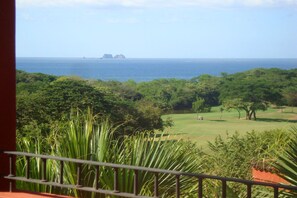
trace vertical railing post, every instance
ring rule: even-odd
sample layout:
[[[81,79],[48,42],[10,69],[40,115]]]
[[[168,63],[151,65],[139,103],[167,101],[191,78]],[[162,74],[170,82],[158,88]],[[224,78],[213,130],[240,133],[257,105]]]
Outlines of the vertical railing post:
[[[9,192],[13,192],[13,185],[14,187],[13,181],[9,181]]]
[[[199,177],[198,180],[198,198],[202,198],[203,196],[203,178]]]
[[[179,198],[180,196],[180,175],[176,175],[176,198]]]
[[[247,184],[247,198],[251,198],[252,186],[251,184]]]
[[[81,182],[81,168],[82,164],[78,163],[80,164],[77,164],[77,176],[76,187],[78,188],[82,187]]]
[[[13,155],[9,155],[9,175],[7,176],[12,177],[14,177],[15,176],[13,170],[13,165],[14,167],[13,160]]]
[[[26,168],[26,179],[29,179],[30,177],[30,157],[28,156],[24,157],[26,158],[27,167]]]
[[[16,176],[14,174],[14,162],[13,164],[14,160],[14,156],[13,155],[9,155],[9,175],[7,176],[12,177]],[[15,185],[13,181],[11,179],[9,182],[9,192],[13,192],[14,187]]]
[[[134,195],[138,195],[138,170],[134,170]]]
[[[42,182],[46,182],[47,181],[46,174],[47,170],[46,169],[47,159],[46,158],[42,158],[42,163],[43,161],[42,165],[43,164],[42,174],[43,172],[42,177]]]
[[[99,166],[96,166],[95,175],[95,189],[98,190],[99,188],[99,178],[100,174],[99,170]]]
[[[62,184],[63,184],[63,179],[64,175],[63,177],[64,173],[64,162],[62,161],[60,161],[60,179],[59,183]]]
[[[114,170],[114,192],[119,192],[119,188],[118,183],[119,183],[118,178],[118,168],[115,167]]]
[[[227,196],[226,192],[227,193],[226,191],[227,187],[226,180],[222,180],[222,198],[226,198]]]
[[[279,195],[278,188],[278,187],[274,187],[274,198],[278,198],[278,193]]]
[[[9,175],[7,176],[12,177],[16,176],[14,174],[14,157],[13,155],[9,155]],[[15,184],[14,185],[14,181],[10,180],[9,183],[9,192],[12,192],[14,188]]]
[[[154,197],[158,197],[159,195],[158,189],[159,185],[158,180],[158,173],[154,173]]]

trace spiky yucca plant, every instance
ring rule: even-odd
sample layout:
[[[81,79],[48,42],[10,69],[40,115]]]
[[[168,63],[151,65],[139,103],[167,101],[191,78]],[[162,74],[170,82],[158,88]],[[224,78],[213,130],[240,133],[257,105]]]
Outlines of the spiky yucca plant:
[[[106,120],[96,123],[96,116],[95,118],[90,111],[86,114],[83,114],[83,120],[79,114],[70,121],[68,131],[65,136],[58,145],[57,152],[59,156],[64,156],[81,159],[122,164],[157,168],[193,172],[199,171],[199,165],[197,156],[190,152],[195,150],[190,145],[180,141],[165,140],[162,134],[159,138],[155,135],[151,136],[143,134],[131,137],[126,137],[121,140],[114,138],[113,134],[117,127],[111,127],[110,123]],[[120,190],[126,192],[133,192],[133,171],[129,170],[120,170],[119,179]],[[153,175],[144,172],[139,174],[139,183],[141,193],[147,194],[152,194],[153,190]],[[175,178],[163,175],[160,178],[160,191],[168,197],[174,192]],[[113,171],[108,168],[102,168],[100,178],[100,184],[106,189],[113,189]],[[85,177],[83,181],[83,185],[88,186],[93,186],[95,175],[94,167],[88,166],[84,166],[82,173]],[[73,184],[76,180],[76,164],[69,164],[64,167],[66,171],[65,180]],[[190,193],[193,187],[193,183],[189,181],[191,179],[182,177],[181,182],[184,184],[182,188],[185,192]],[[80,194],[80,196],[89,196],[91,195]],[[187,155],[184,154],[187,150]]]
[[[18,138],[17,145],[17,150],[19,151],[37,154],[42,154],[53,155],[53,153],[49,142],[52,142],[51,138],[54,138],[51,136],[45,139],[38,135],[33,137],[24,137]],[[49,193],[55,192],[59,194],[60,190],[56,190],[52,186],[48,186],[39,184],[35,184],[26,182],[18,181],[16,184],[18,189],[23,189],[31,191],[40,192],[51,192]],[[30,178],[39,179],[42,177],[42,160],[39,158],[35,158],[31,157],[30,160],[30,167],[32,167],[30,170]],[[58,172],[56,162],[51,160],[47,160],[46,169],[51,171],[47,171],[46,175],[47,181],[57,181]],[[25,175],[26,170],[27,162],[25,157],[18,157],[16,160],[16,175],[22,176]]]
[[[189,172],[199,172],[200,168],[199,159],[199,153],[193,144],[167,139],[163,136],[141,134],[136,136],[125,137],[121,139],[115,138],[114,133],[117,128],[112,126],[107,119],[100,120],[98,117],[92,115],[92,111],[89,110],[85,113],[78,111],[72,115],[67,127],[61,126],[60,136],[58,136],[47,146],[50,151],[48,154],[65,157],[79,159],[113,163],[148,167]],[[175,176],[166,175],[160,174],[159,178],[160,186],[160,192],[165,197],[174,197]],[[154,175],[144,172],[139,172],[139,179],[140,193],[144,195],[152,195],[153,191],[153,187]],[[133,193],[133,171],[120,169],[119,176],[119,187],[121,191]],[[105,189],[114,189],[113,174],[113,170],[105,167],[101,167],[100,172],[100,186]],[[71,163],[64,163],[64,183],[76,184],[77,176],[77,164]],[[184,197],[191,197],[193,193],[197,191],[197,182],[185,177],[181,177],[181,191]],[[86,165],[82,167],[82,186],[94,186],[95,176],[95,167]],[[59,163],[52,162],[50,165],[48,178],[52,178],[59,179]],[[66,194],[71,194],[77,197],[107,197],[109,196],[69,190]],[[37,145],[32,142],[28,142],[32,148],[38,147],[45,144],[45,142]],[[19,149],[27,152],[40,153],[31,149],[23,148]],[[33,189],[36,190],[49,190],[47,189]],[[36,168],[35,164],[30,166]],[[36,166],[40,166],[40,162]],[[36,174],[40,174],[39,170]]]

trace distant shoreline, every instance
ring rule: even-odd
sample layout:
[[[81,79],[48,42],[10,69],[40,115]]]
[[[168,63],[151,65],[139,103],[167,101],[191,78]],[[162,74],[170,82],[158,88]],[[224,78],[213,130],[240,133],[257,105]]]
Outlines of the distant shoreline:
[[[127,58],[123,59],[104,59],[102,60],[122,60],[129,59],[134,60],[132,59],[140,60],[138,59],[149,60],[162,60],[162,59],[166,60],[170,59],[175,60],[175,59],[179,60],[183,59],[196,60],[208,60],[212,59],[219,60],[237,60],[235,59],[247,60],[268,59],[277,59],[275,60],[282,59],[290,59],[297,60],[297,58]],[[20,57],[16,57],[16,59],[25,58],[25,59],[29,58],[38,59],[74,59],[96,59],[101,60],[103,59],[101,57],[26,57],[18,56]]]
[[[32,58],[27,57],[23,58],[18,57],[16,60],[16,68],[27,72],[36,73],[42,73],[60,76],[77,76],[88,79],[112,80],[121,81],[133,80],[137,82],[144,81],[150,81],[156,79],[166,79],[170,78],[183,79],[190,79],[205,74],[216,76],[220,76],[223,73],[231,74],[257,68],[269,68],[292,69],[297,69],[297,59],[156,59],[143,59],[137,58],[117,59],[81,58],[42,58],[38,57]]]

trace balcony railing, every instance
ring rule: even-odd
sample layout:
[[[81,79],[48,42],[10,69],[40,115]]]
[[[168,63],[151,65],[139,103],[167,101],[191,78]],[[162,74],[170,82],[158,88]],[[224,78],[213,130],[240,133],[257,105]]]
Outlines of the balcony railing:
[[[180,177],[189,177],[197,179],[198,184],[197,191],[197,198],[203,198],[203,181],[206,179],[216,180],[221,182],[221,198],[227,198],[227,183],[229,182],[242,184],[246,186],[246,194],[247,198],[252,198],[252,186],[264,186],[273,189],[273,197],[278,198],[280,190],[290,191],[291,190],[297,191],[297,187],[288,185],[270,183],[245,180],[234,178],[230,178],[201,174],[190,173],[175,171],[152,168],[116,164],[91,161],[74,159],[52,156],[10,151],[7,151],[3,153],[9,154],[10,168],[10,174],[4,178],[11,180],[27,182],[71,189],[76,189],[82,191],[86,191],[110,195],[114,195],[122,197],[147,198],[151,198],[148,196],[139,195],[139,187],[138,176],[140,172],[146,172],[154,174],[154,197],[159,197],[159,182],[158,178],[159,174],[165,174],[175,176],[175,194],[177,198],[181,197],[180,186]],[[134,171],[134,193],[122,192],[119,189],[119,169],[128,169]],[[99,179],[100,167],[108,167],[113,169],[114,175],[114,190],[108,190],[100,188]],[[95,167],[95,183],[94,187],[89,187],[81,185],[81,169],[82,165],[90,165]],[[74,163],[77,164],[77,180],[75,185],[68,184],[64,184],[63,178],[64,170],[64,162]],[[47,160],[53,160],[60,163],[60,178],[58,182],[47,181],[46,173],[47,172],[46,165]],[[42,160],[42,176],[38,179],[34,179],[30,178],[30,158],[38,158]],[[15,156],[22,156],[26,158],[26,172],[25,176],[18,176],[14,175],[13,165]]]

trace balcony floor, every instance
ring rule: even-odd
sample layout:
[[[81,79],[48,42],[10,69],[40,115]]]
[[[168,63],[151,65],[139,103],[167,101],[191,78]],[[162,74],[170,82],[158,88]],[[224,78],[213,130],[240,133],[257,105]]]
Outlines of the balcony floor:
[[[70,198],[72,197],[58,195],[46,194],[35,193],[27,192],[0,192],[0,198]]]

